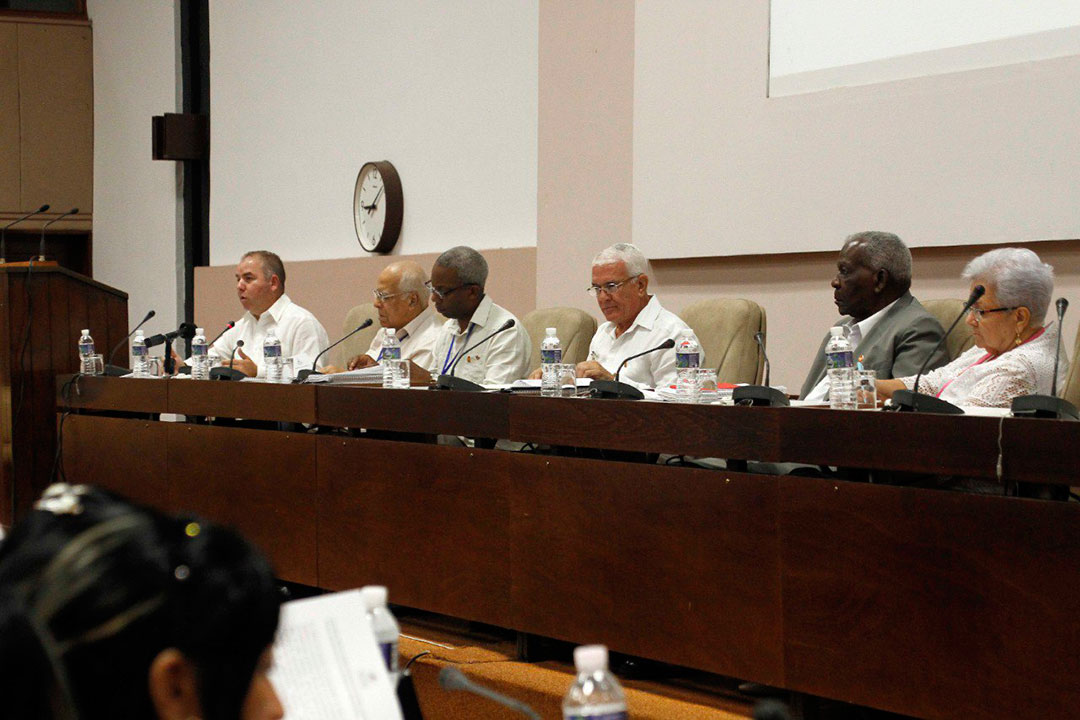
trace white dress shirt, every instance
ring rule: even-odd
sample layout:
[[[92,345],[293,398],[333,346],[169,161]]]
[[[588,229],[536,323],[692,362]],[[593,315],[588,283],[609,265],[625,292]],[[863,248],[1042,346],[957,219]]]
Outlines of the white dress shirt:
[[[861,341],[896,302],[894,301],[869,317],[861,321],[845,325],[848,329],[848,338],[853,348],[856,362],[859,358],[858,347]],[[830,385],[827,371],[823,379],[802,400],[808,402],[821,402],[827,400]]]
[[[494,332],[508,320],[514,319],[515,326],[500,333],[462,356],[456,366],[455,376],[483,385],[506,384],[526,376],[529,370],[528,363],[531,350],[531,341],[525,328],[512,313],[493,303],[486,294],[472,316],[465,332],[461,332],[458,320],[447,320],[442,327],[436,344],[434,357],[429,369],[434,376],[448,372],[456,357],[486,336]]]
[[[428,368],[433,364],[434,352],[442,327],[442,318],[429,306],[403,327],[395,332],[401,347],[401,359],[411,360],[421,367]],[[373,339],[369,348],[365,354],[377,361],[379,361],[385,332],[380,328]]]
[[[223,334],[209,349],[209,356],[215,360],[228,360],[238,340],[243,340],[243,352],[258,366],[258,377],[264,377],[263,346],[268,331],[272,328],[281,342],[283,358],[294,357],[294,371],[310,368],[317,355],[329,345],[328,335],[317,319],[308,311],[292,302],[284,293],[272,306],[257,319],[249,311],[245,313],[235,326]]]
[[[655,294],[639,313],[629,328],[616,339],[615,334],[616,328],[614,322],[606,322],[600,325],[590,344],[589,359],[599,362],[608,372],[614,374],[625,359],[641,352],[657,346],[670,338],[678,343],[684,332],[691,329],[682,319],[662,307]],[[622,371],[619,378],[650,387],[664,387],[674,384],[677,378],[676,349],[672,348],[648,354],[630,362]],[[700,367],[706,367],[703,349],[700,356]]]

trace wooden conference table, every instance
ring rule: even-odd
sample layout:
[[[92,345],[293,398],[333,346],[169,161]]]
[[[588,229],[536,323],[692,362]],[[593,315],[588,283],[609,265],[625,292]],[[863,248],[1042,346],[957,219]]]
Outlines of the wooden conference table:
[[[1000,453],[1001,482],[1079,483],[1080,423],[1028,419],[939,416],[797,408],[722,407],[372,388],[85,378],[59,378],[63,456],[68,480],[99,483],[170,511],[190,510],[235,526],[268,551],[281,578],[333,590],[380,582],[397,604],[575,642],[604,642],[617,651],[921,717],[1066,717],[1080,707],[1080,505],[793,476],[773,476],[629,462],[604,457],[639,451],[996,478]],[[559,456],[440,445],[423,441],[438,433],[561,446]],[[320,432],[158,421],[157,413],[313,424]]]

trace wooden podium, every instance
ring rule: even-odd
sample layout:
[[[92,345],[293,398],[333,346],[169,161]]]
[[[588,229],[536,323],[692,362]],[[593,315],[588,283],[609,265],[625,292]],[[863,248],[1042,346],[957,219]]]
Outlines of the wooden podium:
[[[50,480],[56,448],[56,374],[78,372],[77,342],[82,328],[89,328],[99,352],[106,353],[128,333],[127,294],[52,263],[28,267],[26,263],[0,265],[0,522],[7,526],[25,513]]]

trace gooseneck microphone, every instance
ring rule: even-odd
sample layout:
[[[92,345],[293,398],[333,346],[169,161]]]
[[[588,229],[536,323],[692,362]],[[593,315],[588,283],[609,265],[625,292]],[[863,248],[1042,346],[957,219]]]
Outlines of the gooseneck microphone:
[[[643,393],[634,386],[619,381],[621,370],[631,361],[647,354],[675,347],[675,340],[670,338],[659,345],[631,356],[623,360],[618,367],[613,380],[603,380],[593,381],[590,386],[590,396],[605,399],[620,399],[639,400],[644,398]]]
[[[244,346],[244,340],[237,340],[230,354],[229,365],[215,367],[211,369],[209,375],[211,379],[227,381],[238,381],[246,377],[242,372],[231,367],[237,350]]]
[[[900,411],[910,411],[943,414],[963,414],[963,410],[953,404],[933,396],[919,393],[918,390],[920,381],[930,361],[962,318],[968,313],[970,309],[986,292],[985,288],[982,284],[974,286],[970,295],[959,314],[925,359],[916,377],[912,390],[898,390],[893,393],[891,401],[894,409]]]
[[[150,310],[138,324],[129,332],[127,336],[117,343],[111,351],[108,358],[108,364],[105,369],[105,374],[108,375],[120,376],[128,374],[129,370],[112,365],[112,362],[120,348],[129,340],[131,336],[147,322],[156,315],[156,310]]]
[[[369,318],[364,320],[361,324],[344,336],[330,345],[318,354],[315,358],[310,369],[303,369],[299,371],[293,382],[297,383],[302,382],[312,375],[321,375],[316,369],[318,360],[330,350],[358,332],[372,325],[374,320]]]
[[[450,372],[439,376],[434,387],[436,389],[466,391],[484,391],[483,386],[461,378],[456,378],[455,374],[458,363],[472,350],[486,342],[495,336],[515,326],[516,322],[512,317],[496,330],[477,342],[458,353],[450,368]]]
[[[1069,302],[1063,297],[1056,300],[1057,318],[1057,330],[1056,351],[1051,391],[1051,395],[1034,395],[1020,396],[1013,399],[1011,405],[1011,411],[1013,416],[1075,420],[1080,420],[1080,409],[1064,398],[1057,397],[1057,384],[1063,327],[1063,318]]]
[[[760,350],[764,361],[765,376],[763,385],[745,385],[734,388],[732,392],[732,404],[744,406],[748,405],[755,406],[781,407],[790,405],[790,401],[786,394],[775,388],[771,387],[770,378],[770,363],[765,350],[765,336],[763,332],[759,331],[753,336]]]
[[[0,264],[6,263],[6,230],[11,227],[35,215],[48,211],[51,205],[47,204],[43,204],[41,207],[5,225],[0,231]]]
[[[54,219],[47,222],[42,227],[39,246],[39,251],[37,259],[39,263],[45,261],[45,230],[51,225],[65,218],[79,213],[79,208],[72,208],[71,210]]]
[[[472,693],[492,701],[535,720],[540,720],[540,716],[530,707],[524,703],[469,680],[461,671],[454,667],[446,666],[440,672],[438,678],[440,686],[445,690],[460,690]]]
[[[225,327],[224,329],[220,331],[218,335],[212,340],[208,343],[208,347],[212,346],[215,343],[229,330],[235,326],[235,321],[230,321]]]

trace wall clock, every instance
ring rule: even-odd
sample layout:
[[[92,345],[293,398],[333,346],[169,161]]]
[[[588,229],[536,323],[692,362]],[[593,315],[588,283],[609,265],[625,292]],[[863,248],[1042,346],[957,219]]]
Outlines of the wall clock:
[[[374,253],[388,253],[395,245],[399,237],[403,214],[403,196],[400,178],[394,166],[387,160],[364,163],[358,174],[354,188],[353,209],[355,230],[360,244],[366,251]]]

